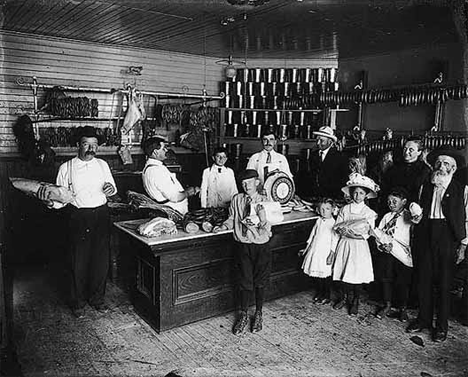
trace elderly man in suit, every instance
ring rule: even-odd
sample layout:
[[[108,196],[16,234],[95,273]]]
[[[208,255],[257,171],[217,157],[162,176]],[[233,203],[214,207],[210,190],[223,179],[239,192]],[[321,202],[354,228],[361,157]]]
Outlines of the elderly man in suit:
[[[346,185],[349,172],[347,159],[338,151],[334,145],[337,139],[332,128],[327,126],[323,126],[317,131],[312,132],[317,138],[317,144],[318,150],[310,157],[310,165],[312,176],[312,189],[311,196],[327,197],[331,197],[335,199],[341,199],[344,197],[340,189]]]
[[[434,150],[428,157],[428,162],[435,168],[430,179],[420,187],[419,201],[424,213],[418,218],[419,224],[415,227],[414,236],[414,248],[416,253],[415,266],[417,270],[417,280],[419,300],[419,316],[407,327],[407,332],[419,332],[426,328],[432,330],[434,303],[437,311],[437,317],[432,336],[435,342],[442,342],[446,340],[448,328],[448,321],[450,305],[450,296],[449,292],[455,265],[464,260],[467,242],[468,196],[468,188],[453,178],[457,169],[465,165],[464,157],[450,145]]]

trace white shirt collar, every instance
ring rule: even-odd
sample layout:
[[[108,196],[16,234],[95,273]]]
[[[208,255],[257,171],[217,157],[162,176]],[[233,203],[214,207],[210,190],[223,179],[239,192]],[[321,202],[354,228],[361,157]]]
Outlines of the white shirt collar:
[[[152,158],[148,158],[146,163],[148,164],[146,165],[151,165],[162,166],[163,164],[163,162],[159,160]]]
[[[321,151],[322,153],[321,152],[322,158],[322,162],[325,159],[328,153],[332,146],[331,146],[326,149]],[[319,154],[320,156],[320,151]]]

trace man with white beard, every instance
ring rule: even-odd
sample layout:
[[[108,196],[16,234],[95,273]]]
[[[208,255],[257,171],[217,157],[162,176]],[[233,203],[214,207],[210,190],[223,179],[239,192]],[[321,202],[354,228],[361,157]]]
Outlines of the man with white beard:
[[[434,168],[430,181],[423,184],[420,191],[419,202],[424,212],[419,219],[419,223],[414,230],[415,267],[417,274],[417,281],[419,300],[419,316],[407,327],[407,332],[419,332],[425,329],[433,330],[432,338],[436,342],[442,342],[446,340],[448,327],[448,321],[450,306],[450,296],[449,291],[455,265],[461,262],[465,257],[465,251],[467,243],[468,195],[468,188],[452,178],[456,170],[464,166],[465,162],[463,156],[450,146],[446,146],[435,150],[428,155],[428,161]],[[432,326],[434,303],[437,311],[435,329]],[[438,288],[434,294],[434,284]]]

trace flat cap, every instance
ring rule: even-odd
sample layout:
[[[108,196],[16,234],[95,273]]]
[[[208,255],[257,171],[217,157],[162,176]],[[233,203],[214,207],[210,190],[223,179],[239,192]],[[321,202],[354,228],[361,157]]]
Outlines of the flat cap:
[[[257,171],[253,169],[247,169],[239,173],[238,180],[241,181],[252,178],[258,178],[259,176]]]

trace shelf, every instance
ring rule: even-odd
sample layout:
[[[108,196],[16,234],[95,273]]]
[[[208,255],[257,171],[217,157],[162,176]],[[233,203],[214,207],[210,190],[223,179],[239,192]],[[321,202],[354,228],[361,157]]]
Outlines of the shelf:
[[[292,110],[286,109],[261,109],[241,108],[222,108],[228,111],[271,111],[292,112],[305,112],[320,113],[324,111],[323,109],[306,109],[300,110],[296,109]],[[337,110],[334,111],[338,111],[338,108]]]
[[[258,142],[260,146],[260,138],[252,137],[239,137],[225,136],[223,140],[229,144],[229,142],[238,141],[236,142],[253,141]],[[277,144],[277,145],[282,144],[289,144],[312,143],[316,143],[316,139],[288,139],[284,140],[278,139]]]
[[[121,119],[123,122],[124,116],[120,117],[102,118],[95,118],[91,117],[81,118],[61,118],[59,117],[55,118],[51,116],[52,117],[42,119],[34,120],[32,120],[32,123],[52,122],[59,121],[69,122],[90,121],[94,121],[98,122],[103,121],[115,121]],[[156,118],[155,118],[148,117],[140,121],[148,120],[149,121],[156,120]]]

